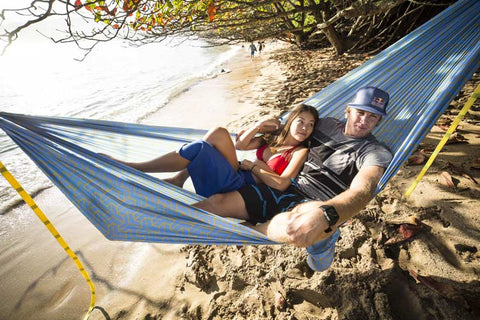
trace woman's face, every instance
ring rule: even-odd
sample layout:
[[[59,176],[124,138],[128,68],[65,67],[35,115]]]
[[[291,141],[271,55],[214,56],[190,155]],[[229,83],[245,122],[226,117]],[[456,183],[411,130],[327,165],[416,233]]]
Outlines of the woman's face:
[[[299,142],[305,141],[312,133],[314,128],[315,122],[315,117],[309,112],[305,111],[300,113],[297,117],[295,117],[291,124],[289,133],[293,138]]]

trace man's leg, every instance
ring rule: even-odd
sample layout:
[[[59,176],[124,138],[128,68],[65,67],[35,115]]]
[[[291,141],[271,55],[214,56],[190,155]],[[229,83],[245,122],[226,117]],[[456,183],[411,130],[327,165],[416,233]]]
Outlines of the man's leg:
[[[242,197],[238,191],[232,191],[234,192],[215,194],[206,199],[199,202],[193,205],[193,206],[215,214],[224,217],[230,217],[244,220],[248,220],[249,218],[246,208],[245,203]]]
[[[276,215],[268,222],[253,227],[254,229],[264,234],[271,240],[279,242],[292,244],[299,247],[307,247],[331,235],[323,231],[329,227],[323,215],[323,211],[319,207],[324,203],[320,201],[308,201],[299,204],[290,211],[283,212]]]
[[[291,211],[287,211],[278,214],[268,221],[264,223],[251,226],[254,229],[267,236],[270,240],[281,243],[290,243],[289,237],[287,233],[287,228],[288,224],[292,217],[294,213]]]

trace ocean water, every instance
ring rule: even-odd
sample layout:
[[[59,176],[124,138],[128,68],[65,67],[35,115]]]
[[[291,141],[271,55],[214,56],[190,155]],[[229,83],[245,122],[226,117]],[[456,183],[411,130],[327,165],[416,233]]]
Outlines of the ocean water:
[[[16,42],[0,58],[0,111],[35,115],[60,116],[132,122],[139,122],[147,116],[163,107],[170,100],[198,82],[216,75],[221,72],[222,64],[234,55],[241,47],[219,47],[207,48],[199,41],[164,42],[137,47],[132,47],[120,41],[114,41],[100,44],[81,62],[75,60],[83,55],[78,48],[72,45],[55,44],[49,40],[38,36],[29,36]],[[0,160],[31,195],[53,185],[49,181],[25,154],[0,129]],[[0,214],[3,214],[22,200],[4,178],[0,176]]]

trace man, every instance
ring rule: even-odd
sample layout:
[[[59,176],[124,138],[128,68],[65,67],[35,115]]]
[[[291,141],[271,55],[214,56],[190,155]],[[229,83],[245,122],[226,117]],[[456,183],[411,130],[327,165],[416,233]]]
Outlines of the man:
[[[256,47],[253,42],[252,42],[249,47],[250,48],[251,58],[252,59],[253,59],[256,51],[257,51]]]
[[[312,269],[319,271],[327,269],[334,257],[334,246],[339,234],[337,227],[363,209],[373,197],[376,186],[392,158],[390,151],[373,137],[372,131],[386,113],[389,97],[388,93],[374,87],[365,87],[358,90],[352,102],[347,105],[345,122],[330,118],[321,119],[315,129],[308,158],[301,172],[289,188],[284,191],[275,190],[263,184],[246,186],[238,191],[214,195],[194,206],[219,215],[240,218],[257,225],[252,227],[266,235],[269,239],[280,242],[289,243],[299,247],[307,247],[308,257],[307,262]]]

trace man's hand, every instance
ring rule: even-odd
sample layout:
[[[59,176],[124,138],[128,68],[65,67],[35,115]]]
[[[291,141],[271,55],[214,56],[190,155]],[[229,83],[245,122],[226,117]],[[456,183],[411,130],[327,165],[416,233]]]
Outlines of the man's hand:
[[[325,203],[321,201],[307,201],[296,206],[292,211],[288,211],[277,214],[268,222],[254,226],[253,228],[262,233],[268,236],[268,238],[274,241],[284,243],[288,243],[298,247],[308,247],[316,242],[329,236],[332,232],[326,233],[324,232],[329,226],[327,221],[323,214],[323,210],[319,207]]]
[[[286,232],[288,237],[288,242],[298,247],[307,247],[324,238],[328,237],[331,233],[326,233],[324,232],[329,226],[321,208],[319,208],[320,204],[316,201],[312,201],[309,205],[305,205],[297,210],[292,211],[286,228]]]

